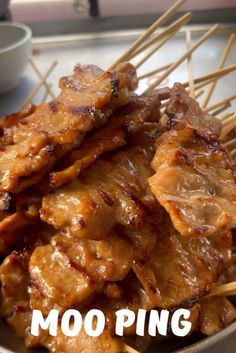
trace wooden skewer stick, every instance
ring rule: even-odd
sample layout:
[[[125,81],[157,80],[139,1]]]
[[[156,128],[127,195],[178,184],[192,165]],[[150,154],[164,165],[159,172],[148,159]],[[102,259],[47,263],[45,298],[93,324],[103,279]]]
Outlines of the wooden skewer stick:
[[[219,101],[203,109],[204,112],[208,112],[213,110],[217,108],[223,106],[221,105],[229,104],[232,100],[236,99],[236,93],[235,93],[231,95],[230,95]]]
[[[236,115],[233,115],[232,118],[233,118],[231,123],[230,123],[225,126],[223,121],[223,128],[221,132],[221,136],[220,137],[222,141],[225,137],[226,137],[228,133],[236,127]]]
[[[193,66],[192,59],[192,55],[190,54],[187,59],[188,71],[188,76],[190,92],[190,97],[191,95],[194,99],[195,94],[194,91],[193,72]],[[188,29],[188,31],[186,31],[186,43],[187,49],[188,51],[191,47],[191,33]]]
[[[47,101],[49,94],[50,93],[46,90],[41,100],[41,104],[43,104]],[[51,87],[50,83],[49,86],[50,87]]]
[[[164,24],[171,16],[175,14],[179,7],[187,1],[188,0],[177,0],[169,9],[148,28],[148,30],[143,33],[131,46],[131,47],[114,62],[109,69],[114,69],[117,65],[123,61],[127,61],[135,50],[142,45],[147,38],[153,33],[154,33],[156,29]]]
[[[221,69],[214,71],[209,74],[195,78],[194,81],[195,90],[204,87],[208,85],[217,79],[217,80],[232,72],[236,70],[236,64],[233,64]],[[174,64],[169,64],[167,65],[149,72],[144,75],[140,76],[139,80],[140,79],[142,79],[152,75],[156,73],[156,72],[160,72]],[[188,81],[184,83],[183,84],[184,88],[189,87],[189,81]]]
[[[139,75],[139,80],[141,80],[156,74],[163,71],[172,65],[173,64],[168,64],[164,66],[148,72],[147,73],[140,76]]]
[[[195,89],[198,88],[202,87],[207,84],[208,84],[217,78],[217,79],[222,77],[236,70],[236,64],[233,64],[221,69],[215,71],[206,75],[198,77],[199,78],[194,79]],[[184,87],[188,87],[189,86],[189,82],[188,81],[183,84]]]
[[[29,62],[38,76],[41,81],[44,85],[48,93],[51,95],[52,99],[55,99],[55,96],[50,86],[47,82],[47,81],[44,80],[43,76],[37,67],[35,63],[32,59],[31,57],[29,60]]]
[[[205,297],[204,298],[216,296],[232,296],[236,295],[236,281],[229,283],[217,286],[218,287],[213,288],[209,294]]]
[[[191,54],[204,42],[214,33],[216,32],[219,27],[219,25],[214,25],[211,29],[204,34],[189,50],[185,53],[170,67],[166,70],[164,74],[159,77],[154,83],[150,85],[146,92],[150,92],[151,91],[159,85],[162,81],[166,79],[167,75],[168,76]]]
[[[218,116],[218,115],[226,110],[231,107],[230,101],[229,103],[227,103],[221,107],[220,107],[211,113],[212,116]]]
[[[195,98],[197,99],[198,98],[204,94],[204,90],[198,90],[196,91],[195,92]]]
[[[228,40],[226,45],[222,56],[219,63],[218,68],[219,69],[223,68],[228,57],[230,53],[234,42],[236,37],[236,34],[234,33],[235,34],[231,34]],[[213,93],[217,83],[217,80],[215,80],[210,86],[207,93],[206,97],[203,104],[203,108],[207,106]]]
[[[231,140],[226,142],[226,143],[223,144],[224,147],[229,149],[230,150],[236,146],[236,138],[235,138]]]
[[[48,91],[45,91],[45,92],[41,100],[41,104],[44,104],[46,101],[48,97]]]
[[[152,38],[147,42],[139,48],[130,56],[129,60],[133,58],[142,52],[149,47],[162,39],[164,40],[166,37],[170,38],[172,33],[172,35],[173,35],[180,30],[180,28],[191,20],[192,16],[191,12],[189,12],[187,13],[174,22],[164,30],[163,31]]]
[[[230,154],[233,160],[234,158],[235,160],[236,153],[236,149],[233,149],[230,153]],[[235,292],[236,294],[236,291]]]
[[[42,86],[42,82],[40,81],[33,89],[30,93],[25,99],[22,104],[21,109],[28,103],[31,102],[34,97],[37,93],[41,87]],[[46,73],[43,77],[43,80],[46,81],[54,69],[55,67],[58,63],[56,60],[50,67]]]
[[[220,118],[222,122],[227,124],[227,119],[231,117],[233,114],[234,116],[234,112],[229,112],[231,113],[226,113],[219,117]]]
[[[235,118],[234,117],[235,113],[234,112],[230,112],[232,113],[229,113],[223,116],[221,119],[224,125],[225,126],[232,122]]]
[[[140,353],[138,351],[131,347],[126,344],[123,344],[123,351],[126,353]]]
[[[227,136],[229,132],[233,130],[236,126],[236,115],[233,115],[232,118],[233,118],[231,122],[228,124],[224,125],[224,121],[223,124],[223,128],[221,132],[221,137],[220,135],[221,140],[224,140],[226,136]]]
[[[187,13],[187,14],[176,21],[175,24],[178,23],[178,24],[177,28],[173,31],[173,30],[162,39],[158,44],[141,59],[135,66],[138,68],[144,63],[159,49],[171,38],[178,32],[181,27],[189,21],[192,16],[191,13]]]

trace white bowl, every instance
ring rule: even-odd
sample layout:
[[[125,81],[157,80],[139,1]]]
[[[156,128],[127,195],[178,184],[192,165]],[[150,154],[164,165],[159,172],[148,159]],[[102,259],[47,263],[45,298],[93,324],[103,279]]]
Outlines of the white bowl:
[[[21,75],[25,69],[27,64],[28,59],[31,53],[31,40],[32,34],[30,28],[25,25],[16,23],[6,22],[0,22],[0,93],[8,91],[14,88],[19,82]]]

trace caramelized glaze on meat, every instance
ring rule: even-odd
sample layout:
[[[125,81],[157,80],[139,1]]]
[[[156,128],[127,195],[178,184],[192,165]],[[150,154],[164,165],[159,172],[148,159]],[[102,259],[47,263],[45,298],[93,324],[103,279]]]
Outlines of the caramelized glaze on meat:
[[[8,255],[0,266],[1,295],[0,314],[12,326],[19,336],[25,337],[25,343],[28,348],[46,347],[51,353],[119,353],[124,350],[123,342],[115,336],[116,310],[127,308],[137,313],[139,309],[169,309],[173,312],[179,307],[191,308],[191,320],[194,328],[205,334],[214,333],[236,318],[235,309],[225,298],[201,298],[216,285],[227,280],[226,269],[231,266],[232,235],[229,229],[235,225],[235,188],[233,176],[233,165],[228,155],[219,143],[220,122],[204,113],[178,83],[172,89],[170,102],[166,111],[169,117],[168,128],[163,134],[158,123],[161,97],[167,99],[169,95],[168,89],[137,97],[133,92],[137,82],[134,68],[128,64],[122,64],[113,72],[105,72],[94,66],[76,67],[74,76],[61,79],[60,84],[63,93],[54,101],[9,117],[0,124],[2,130],[0,162],[4,163],[0,175],[0,251],[9,252],[11,245],[18,241],[19,250]],[[66,337],[59,327],[57,337],[52,337],[42,329],[38,338],[29,334],[32,309],[40,309],[46,316],[52,308],[59,310],[61,316],[69,308],[79,309],[84,316],[90,308],[102,309],[106,318],[105,332],[100,337],[88,337],[82,329],[77,337]],[[125,330],[124,342],[131,342],[141,351],[149,343],[150,337],[135,338],[135,325]],[[110,120],[106,126],[87,135],[89,131],[106,123]],[[35,183],[39,183],[33,188],[19,192]],[[119,151],[108,153],[119,147]],[[51,185],[47,182],[49,173]],[[58,187],[55,191],[49,187]]]
[[[153,155],[153,150],[156,132],[151,130],[136,136],[136,140],[127,147],[108,158],[95,162],[78,180],[59,189],[44,198],[41,216],[43,220],[48,222],[57,228],[69,232],[70,236],[77,238],[103,239],[106,235],[109,239],[109,233],[113,227],[118,226],[122,234],[129,238],[134,249],[134,256],[133,269],[154,306],[162,308],[171,308],[186,303],[190,306],[209,290],[220,274],[223,268],[229,261],[231,254],[231,234],[227,231],[222,231],[208,239],[202,236],[198,238],[182,238],[172,225],[167,215],[163,215],[163,211],[151,193],[147,181],[152,172],[149,163]]]
[[[202,115],[198,121],[199,108],[196,102],[189,98],[187,98],[186,106],[181,102],[186,100],[187,95],[180,90],[178,98],[182,104],[178,104],[175,99],[175,87],[171,97],[170,108],[167,109],[167,113],[170,114],[169,110],[173,109],[172,104],[177,106],[176,118],[177,122],[158,139],[156,153],[152,162],[152,166],[156,174],[149,179],[150,187],[160,203],[167,211],[170,215],[173,223],[177,230],[183,235],[209,235],[224,230],[228,230],[236,226],[236,186],[234,178],[234,166],[227,151],[222,147],[217,139],[213,138],[214,134],[212,130],[209,136],[205,130],[204,123],[205,115]],[[187,121],[189,116],[195,117],[193,128]],[[207,115],[206,124],[208,126],[210,119]],[[214,118],[212,118],[212,129],[214,125]]]
[[[169,117],[169,121],[168,123],[169,127],[173,127],[178,124],[192,128],[197,131],[199,134],[214,140],[219,138],[221,130],[222,125],[219,119],[215,118],[208,114],[202,111],[198,103],[192,98],[189,95],[182,85],[176,82],[170,92],[170,100],[166,109],[166,113]]]
[[[31,294],[31,304],[34,308],[41,309],[44,304],[44,298],[48,299],[53,303],[57,304],[65,309],[74,306],[81,306],[92,298],[96,292],[100,293],[106,280],[110,282],[123,280],[131,268],[133,256],[132,255],[132,248],[129,242],[119,237],[119,235],[114,232],[105,239],[100,241],[95,241],[84,239],[77,240],[61,234],[53,237],[50,245],[42,246],[35,249],[31,257],[29,267],[32,287],[36,288],[43,298],[41,305],[39,299],[36,304],[40,306],[35,307],[35,294],[38,300],[40,295],[34,290]],[[50,310],[49,306],[46,310]]]
[[[210,289],[212,284],[217,280],[223,268],[229,261],[228,256],[221,252],[221,245],[217,244],[214,238],[200,237],[182,237],[173,227],[166,214],[163,221],[157,228],[156,232],[157,236],[156,241],[156,245],[145,260],[137,259],[134,263],[133,269],[155,306],[162,308],[172,308],[184,305],[191,306],[203,295]],[[222,237],[219,241],[230,251],[231,245],[231,241]]]
[[[217,297],[215,298],[207,298],[201,301],[201,307],[199,321],[199,328],[202,333],[206,335],[210,335],[214,334],[228,325],[236,319],[236,311],[235,307],[231,303],[231,302],[224,297]]]
[[[149,163],[153,155],[154,142],[157,135],[156,129],[149,131],[147,127],[146,132],[137,134],[128,148],[120,151],[115,154],[104,159],[101,159],[96,162],[76,180],[71,183],[59,188],[54,192],[45,196],[42,203],[41,218],[43,221],[53,225],[57,229],[66,229],[73,235],[80,238],[101,239],[105,237],[117,223],[127,225],[131,227],[137,227],[144,222],[146,213],[143,205],[151,202],[156,204],[155,199],[151,193],[147,183],[147,179],[152,173]]]
[[[164,92],[156,92],[132,97],[131,102],[121,109],[113,116],[108,124],[94,133],[88,138],[83,141],[79,149],[70,151],[60,163],[60,166],[55,166],[60,169],[64,164],[67,168],[50,174],[50,183],[52,187],[58,187],[73,180],[84,170],[102,154],[109,152],[122,146],[126,145],[128,136],[133,135],[143,128],[144,123],[147,121],[159,121],[159,114],[160,100]],[[168,95],[168,89],[166,93]]]
[[[22,251],[18,252],[14,252],[7,256],[3,262],[0,267],[1,294],[0,309],[0,317],[6,318],[8,323],[12,326],[19,336],[24,337],[26,330],[30,325],[31,317],[31,313],[29,305],[28,285],[29,281],[28,270],[28,262],[30,255],[30,251]]]
[[[76,67],[74,76],[61,79],[60,83],[61,93],[55,101],[36,107],[32,114],[21,119],[11,130],[11,143],[2,147],[0,155],[0,162],[2,166],[0,174],[0,191],[20,191],[20,186],[21,178],[30,176],[40,172],[44,169],[48,172],[57,159],[60,158],[70,149],[78,146],[86,133],[94,128],[106,123],[113,111],[119,106],[126,104],[129,100],[129,94],[137,85],[135,68],[129,63],[119,65],[115,71],[109,72],[105,72],[94,66]],[[114,79],[117,83],[117,87],[115,96],[112,88]],[[30,178],[25,186],[24,182],[22,188],[30,185]],[[31,181],[32,184],[38,182],[34,177]],[[46,174],[41,172],[41,178]]]

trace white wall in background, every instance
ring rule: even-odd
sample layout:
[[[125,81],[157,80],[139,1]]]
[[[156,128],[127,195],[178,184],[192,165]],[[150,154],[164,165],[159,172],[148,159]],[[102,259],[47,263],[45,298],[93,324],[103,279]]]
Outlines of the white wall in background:
[[[30,22],[45,21],[62,20],[66,20],[89,17],[89,12],[88,10],[82,13],[78,13],[73,6],[74,0],[11,0],[11,4],[10,6],[13,20],[20,22]]]
[[[176,0],[99,0],[99,7],[101,16],[125,15],[138,14],[158,13],[163,12],[171,6]],[[208,9],[221,8],[236,7],[236,0],[188,0],[185,5],[181,6],[181,10],[199,10]]]

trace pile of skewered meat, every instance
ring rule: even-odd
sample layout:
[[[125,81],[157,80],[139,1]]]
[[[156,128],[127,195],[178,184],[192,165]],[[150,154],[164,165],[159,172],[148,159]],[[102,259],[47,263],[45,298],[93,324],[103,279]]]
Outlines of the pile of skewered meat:
[[[181,307],[190,309],[193,329],[209,336],[236,319],[236,309],[225,297],[204,297],[216,286],[227,281],[227,272],[231,264],[232,237],[230,232],[236,225],[236,188],[233,162],[219,141],[221,125],[217,119],[202,112],[197,102],[190,97],[181,84],[175,84],[172,89],[160,89],[139,96],[135,92],[138,83],[135,70],[131,64],[122,63],[112,71],[104,72],[96,66],[76,66],[73,76],[60,79],[61,94],[54,101],[36,107],[32,105],[20,113],[6,117],[0,124],[1,129],[0,180],[0,254],[2,258],[0,269],[1,292],[0,305],[0,314],[19,336],[24,337],[26,346],[30,348],[43,346],[56,353],[117,353],[122,351],[123,342],[114,335],[115,310],[127,308],[136,312],[141,308],[147,310],[175,309]],[[30,336],[29,329],[33,309],[40,309],[46,316],[51,309],[58,309],[61,315],[69,308],[76,308],[85,314],[91,308],[100,308],[106,315],[106,329],[102,335],[96,338],[85,336],[84,332],[73,338],[64,336],[60,331],[56,338],[44,332],[37,337]],[[131,327],[122,339],[142,351],[149,343],[149,337],[137,338]],[[160,121],[161,100],[168,100],[165,118]]]

